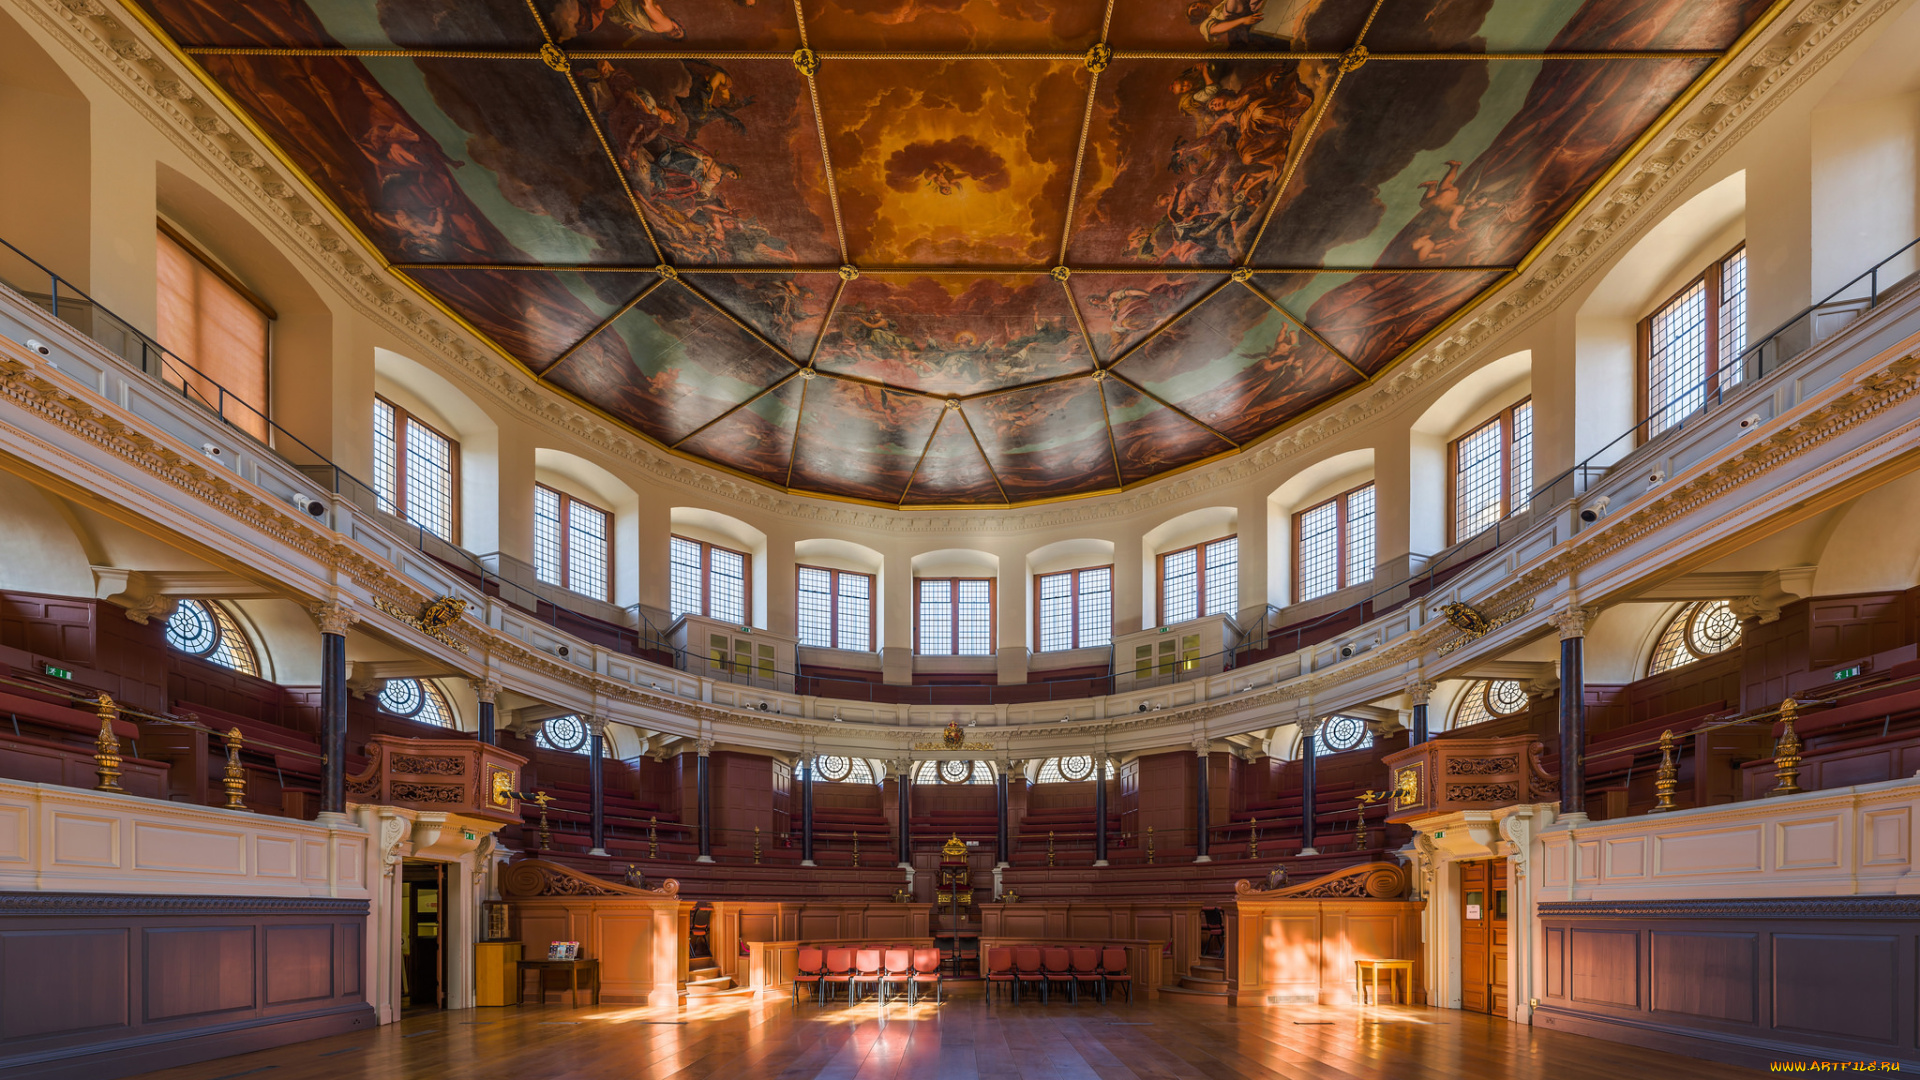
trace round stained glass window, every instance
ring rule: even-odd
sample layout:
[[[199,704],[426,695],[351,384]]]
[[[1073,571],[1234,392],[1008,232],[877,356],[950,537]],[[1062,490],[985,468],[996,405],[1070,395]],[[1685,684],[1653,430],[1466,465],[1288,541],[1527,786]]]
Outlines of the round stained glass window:
[[[1720,600],[1702,604],[1694,614],[1689,630],[1688,645],[1695,654],[1703,656],[1723,652],[1739,642],[1742,629],[1740,619],[1732,612],[1729,601]]]
[[[547,748],[572,752],[584,752],[587,745],[587,730],[578,717],[570,715],[548,719],[542,727],[540,742]]]
[[[1371,744],[1371,735],[1363,720],[1348,716],[1334,716],[1327,719],[1323,725],[1320,734],[1321,743],[1328,752],[1342,752],[1362,748]]]
[[[1493,680],[1487,686],[1487,703],[1489,711],[1497,715],[1511,715],[1522,711],[1527,706],[1527,696],[1524,688],[1518,680]]]
[[[209,611],[198,601],[187,600],[178,603],[165,628],[166,639],[171,647],[193,656],[205,656],[213,652],[220,644],[220,629]]]
[[[846,780],[852,772],[852,760],[844,756],[821,756],[816,759],[816,769],[818,778],[830,782],[837,782]]]
[[[426,703],[426,696],[419,682],[413,679],[395,679],[387,682],[377,701],[384,711],[403,717],[411,717],[418,713]]]
[[[1081,781],[1091,778],[1093,770],[1093,763],[1090,755],[1075,755],[1059,759],[1059,767],[1062,777],[1069,781]]]
[[[940,768],[940,776],[943,781],[949,783],[966,783],[970,778],[973,771],[973,762],[961,760],[948,760],[941,763]]]

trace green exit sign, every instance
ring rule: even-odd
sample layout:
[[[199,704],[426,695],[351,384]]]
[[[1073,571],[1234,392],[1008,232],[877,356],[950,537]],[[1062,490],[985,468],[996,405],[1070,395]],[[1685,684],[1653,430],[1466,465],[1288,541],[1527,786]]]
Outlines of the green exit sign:
[[[1859,676],[1861,673],[1861,665],[1853,665],[1835,671],[1832,676],[1833,681],[1839,681]]]
[[[42,663],[43,675],[68,680],[74,678],[71,670],[59,667],[51,664]]]

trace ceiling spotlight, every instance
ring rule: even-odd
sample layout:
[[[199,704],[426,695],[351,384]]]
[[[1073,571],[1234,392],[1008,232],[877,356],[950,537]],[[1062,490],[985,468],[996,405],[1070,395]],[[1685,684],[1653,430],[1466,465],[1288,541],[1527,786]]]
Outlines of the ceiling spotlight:
[[[771,706],[769,702],[765,701],[761,701],[758,705],[758,709],[763,712],[771,711]]]
[[[1152,711],[1159,711],[1163,709],[1163,704],[1159,702],[1152,703]]]
[[[1148,711],[1150,707],[1148,703],[1144,702],[1140,702],[1137,706],[1137,712],[1144,713]]]

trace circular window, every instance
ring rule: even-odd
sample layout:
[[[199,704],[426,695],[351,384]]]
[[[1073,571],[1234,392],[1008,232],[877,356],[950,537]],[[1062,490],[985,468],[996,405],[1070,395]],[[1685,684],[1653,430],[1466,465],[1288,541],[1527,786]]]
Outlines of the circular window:
[[[966,783],[973,773],[972,762],[960,760],[948,760],[941,763],[940,768],[940,776],[943,781],[949,783]]]
[[[850,758],[843,756],[821,756],[816,759],[816,769],[818,778],[830,782],[838,782],[846,780],[852,772],[852,763]]]
[[[1741,634],[1740,619],[1732,612],[1729,601],[1720,600],[1702,604],[1694,614],[1689,629],[1689,646],[1695,654],[1703,656],[1723,652],[1739,642]]]
[[[569,715],[550,719],[545,722],[540,733],[540,743],[547,748],[572,752],[584,752],[587,745],[587,730],[578,717]]]
[[[1492,713],[1503,716],[1516,714],[1526,708],[1527,696],[1524,688],[1518,680],[1493,680],[1487,686],[1487,707]]]
[[[1334,716],[1327,719],[1323,725],[1320,734],[1323,746],[1329,752],[1342,752],[1371,746],[1371,734],[1363,720],[1348,716]]]
[[[398,716],[409,717],[417,715],[426,703],[426,696],[419,682],[413,679],[395,679],[387,682],[378,699],[379,706],[385,711]]]
[[[1093,772],[1093,761],[1090,755],[1078,755],[1060,758],[1059,763],[1060,773],[1064,779],[1070,781],[1081,781],[1089,779]]]
[[[220,643],[220,628],[205,605],[197,601],[187,600],[178,603],[165,628],[166,639],[171,647],[194,656],[207,656],[216,650]]]

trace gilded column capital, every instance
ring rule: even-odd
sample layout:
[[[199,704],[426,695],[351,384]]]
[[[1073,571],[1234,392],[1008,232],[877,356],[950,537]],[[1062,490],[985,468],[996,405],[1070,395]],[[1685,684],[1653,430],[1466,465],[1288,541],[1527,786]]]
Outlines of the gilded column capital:
[[[494,704],[498,695],[503,688],[500,681],[490,676],[469,677],[469,682],[476,695],[478,701],[483,704]]]
[[[1566,610],[1549,615],[1547,620],[1556,630],[1561,640],[1582,638],[1598,614],[1597,610],[1570,605]]]
[[[309,613],[322,634],[345,635],[350,627],[361,619],[358,613],[348,604],[336,601],[315,603],[309,607]]]
[[[1433,681],[1421,680],[1416,680],[1406,684],[1405,691],[1415,705],[1425,705],[1429,703],[1432,692],[1436,689],[1436,685]]]

